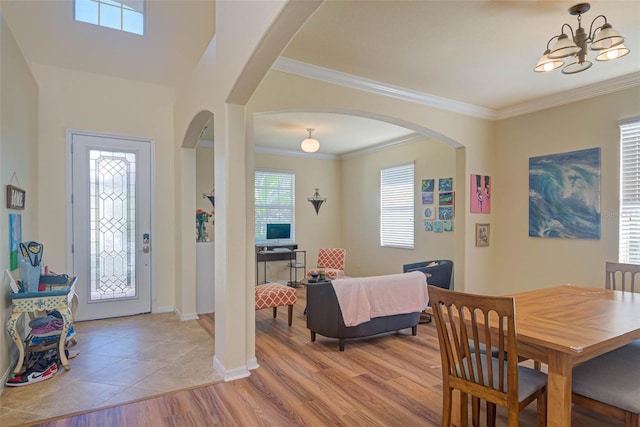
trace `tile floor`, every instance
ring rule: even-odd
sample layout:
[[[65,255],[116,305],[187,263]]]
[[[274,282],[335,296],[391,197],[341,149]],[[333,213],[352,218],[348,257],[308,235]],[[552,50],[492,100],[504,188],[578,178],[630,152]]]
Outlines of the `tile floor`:
[[[0,426],[7,427],[43,419],[135,400],[174,390],[222,381],[213,368],[214,341],[195,320],[183,322],[173,313],[143,315],[97,321],[79,322],[75,324],[77,343],[69,349],[79,351],[79,355],[70,361],[71,369],[67,371],[61,370],[49,380],[21,387],[5,387],[0,397]]]

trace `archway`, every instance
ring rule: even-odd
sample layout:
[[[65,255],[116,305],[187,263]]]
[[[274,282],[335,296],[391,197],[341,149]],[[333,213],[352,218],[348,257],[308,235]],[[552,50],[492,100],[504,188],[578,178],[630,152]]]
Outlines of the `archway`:
[[[274,125],[273,129],[276,133],[281,129],[290,141],[293,127],[300,127],[301,120],[292,117],[303,112],[302,121],[313,120],[311,116],[315,113],[322,117],[317,120],[328,128],[341,125],[344,119],[341,117],[333,122],[325,116],[351,116],[370,120],[354,120],[359,126],[369,126],[371,120],[383,122],[415,132],[409,137],[402,137],[381,143],[375,142],[374,146],[358,150],[360,153],[350,152],[345,156],[336,155],[343,165],[341,172],[341,196],[345,203],[337,209],[342,209],[340,218],[348,218],[358,215],[361,220],[365,217],[364,212],[375,212],[377,206],[370,204],[379,188],[369,187],[367,182],[358,183],[367,187],[370,196],[361,199],[360,193],[348,181],[347,177],[358,179],[358,174],[352,176],[350,171],[358,164],[357,158],[372,158],[372,154],[383,150],[388,153],[403,145],[418,141],[425,151],[435,143],[443,147],[432,153],[448,152],[446,163],[451,165],[450,170],[457,192],[464,195],[469,181],[465,178],[466,149],[461,142],[421,124],[412,122],[404,118],[371,111],[341,108],[311,108],[277,109],[268,110],[268,106],[261,111],[254,112],[253,121],[255,127]],[[351,224],[340,220],[335,224],[324,221],[326,217],[331,215],[331,209],[318,219],[314,215],[312,219],[305,217],[306,211],[303,207],[301,221],[296,216],[296,236],[301,247],[309,248],[312,255],[317,249],[316,239],[310,244],[304,238],[308,236],[303,227],[321,225],[329,230],[342,228],[342,243],[351,246],[349,262],[352,275],[358,276],[367,275],[368,270],[379,274],[383,274],[401,271],[400,257],[408,256],[410,261],[424,261],[429,254],[440,260],[442,254],[458,261],[453,265],[457,268],[464,268],[464,248],[465,232],[464,217],[466,198],[461,196],[459,203],[461,215],[453,228],[454,233],[425,233],[424,219],[431,226],[437,218],[438,207],[433,208],[434,204],[427,202],[430,206],[421,206],[420,194],[416,200],[415,251],[403,255],[395,254],[385,258],[380,254],[374,237],[378,230],[374,228],[375,215],[366,215],[372,223],[367,224],[368,233],[364,233],[365,226],[362,220]],[[324,179],[317,176],[313,177],[314,171],[324,167],[319,165],[322,158],[329,161],[331,156],[321,155],[316,158],[318,166],[298,168],[295,161],[287,162],[286,157],[291,155],[295,158],[310,157],[300,151],[299,142],[294,141],[288,150],[281,148],[270,151],[263,146],[256,154],[256,167],[269,169],[278,167],[298,172],[296,176],[296,188],[300,184],[308,183],[310,179]],[[427,178],[442,178],[450,175],[437,174],[445,167],[429,165],[422,154],[416,165],[416,179]],[[423,210],[427,207],[436,212],[435,216],[423,216]],[[432,253],[432,244],[437,242],[439,249],[438,254]],[[252,130],[263,137],[268,133],[257,128]],[[360,214],[352,208],[353,203],[359,205],[362,209]],[[307,196],[298,192],[296,198],[304,201]],[[261,120],[271,114],[277,116],[272,120]],[[354,252],[357,242],[367,242]],[[320,181],[316,181],[328,187],[323,193],[331,189],[330,185]],[[373,127],[383,135],[386,129],[377,129],[375,125]],[[336,238],[328,231],[326,239]],[[326,173],[331,174],[334,169],[326,168]],[[369,181],[375,180],[375,175],[369,175]],[[387,263],[398,263],[394,271],[394,266]],[[439,205],[436,192],[435,205]],[[288,115],[292,115],[291,120],[286,119]],[[273,161],[276,155],[280,160]],[[356,238],[357,233],[362,239]],[[335,198],[333,206],[337,205]],[[463,277],[462,271],[459,277]]]
[[[183,320],[197,317],[197,266],[196,261],[198,257],[197,244],[194,234],[196,205],[196,148],[200,137],[207,123],[212,127],[214,118],[213,113],[207,110],[202,110],[196,114],[190,122],[183,138],[179,154],[182,172],[177,190],[182,194],[176,199],[184,201],[176,207],[176,216],[181,224],[179,237],[181,244],[181,249],[178,254],[180,268],[176,280],[176,310]],[[210,262],[214,263],[212,251]]]

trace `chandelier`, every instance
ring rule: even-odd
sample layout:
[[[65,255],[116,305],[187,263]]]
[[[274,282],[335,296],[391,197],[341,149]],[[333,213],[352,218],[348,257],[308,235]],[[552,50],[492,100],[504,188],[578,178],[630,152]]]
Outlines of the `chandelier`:
[[[587,46],[596,52],[596,61],[608,61],[619,58],[628,54],[630,50],[623,45],[625,39],[613,29],[604,15],[598,15],[591,23],[588,34],[581,25],[581,16],[590,9],[590,3],[581,3],[569,8],[569,14],[577,16],[578,26],[575,32],[569,24],[563,24],[559,35],[554,36],[548,41],[546,50],[534,69],[537,72],[548,72],[563,66],[562,73],[567,74],[573,74],[584,71],[590,68],[592,64],[588,59]],[[603,24],[594,28],[594,24],[601,18],[605,20]],[[566,27],[570,33],[570,37],[564,32]],[[553,48],[548,47],[556,39]],[[565,58],[569,60],[568,64],[563,63]]]
[[[318,140],[314,138],[312,138],[312,133],[315,129],[311,128],[307,128],[308,133],[309,131],[309,136],[301,142],[301,149],[305,152],[312,153],[318,151],[320,144]]]

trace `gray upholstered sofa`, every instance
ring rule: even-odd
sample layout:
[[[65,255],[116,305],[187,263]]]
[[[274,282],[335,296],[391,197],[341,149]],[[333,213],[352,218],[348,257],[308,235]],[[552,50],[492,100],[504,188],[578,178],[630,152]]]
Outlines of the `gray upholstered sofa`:
[[[307,326],[311,333],[311,340],[315,341],[317,334],[327,337],[339,339],[339,350],[344,352],[345,339],[352,338],[366,337],[387,332],[397,331],[408,328],[412,328],[412,335],[417,335],[417,328],[420,318],[420,312],[373,318],[369,321],[358,325],[349,327],[345,325],[337,297],[331,282],[324,282],[317,284],[308,284],[307,289]]]

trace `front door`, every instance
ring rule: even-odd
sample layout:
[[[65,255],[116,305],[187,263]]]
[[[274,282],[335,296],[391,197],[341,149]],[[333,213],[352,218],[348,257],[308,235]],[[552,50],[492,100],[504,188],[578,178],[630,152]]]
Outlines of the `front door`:
[[[78,305],[75,315],[75,320],[91,320],[145,313],[151,311],[151,162],[151,141],[146,140],[89,133],[70,132],[72,164],[71,170],[72,190],[73,273],[78,279],[76,290],[78,297]]]

